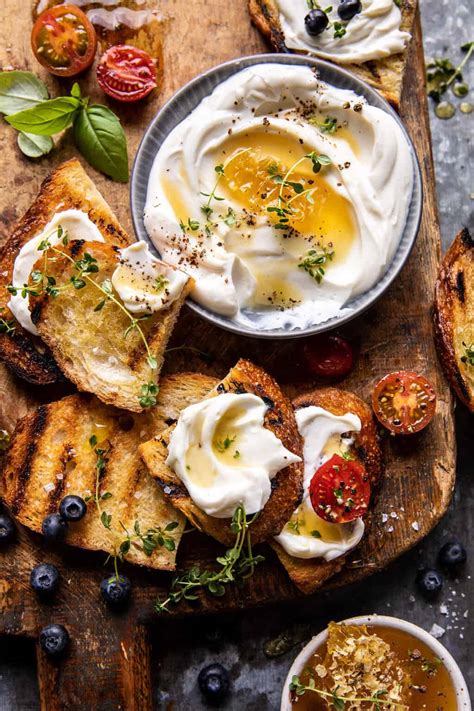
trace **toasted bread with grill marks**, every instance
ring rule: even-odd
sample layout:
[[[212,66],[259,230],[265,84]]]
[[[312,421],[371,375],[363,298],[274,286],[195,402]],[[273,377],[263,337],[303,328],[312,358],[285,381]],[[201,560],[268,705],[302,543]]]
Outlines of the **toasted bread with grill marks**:
[[[99,493],[110,492],[111,496],[100,501],[101,509],[112,516],[110,532],[102,525],[94,501],[88,501],[88,510],[83,520],[68,527],[66,543],[92,550],[102,550],[110,554],[125,537],[121,524],[132,534],[137,520],[142,534],[150,528],[163,527],[175,520],[180,525],[171,533],[177,547],[173,552],[158,546],[149,558],[140,545],[132,544],[126,560],[153,568],[171,570],[175,568],[175,556],[184,526],[184,518],[163,495],[160,488],[150,476],[138,453],[138,445],[164,429],[177,418],[181,410],[196,400],[204,397],[217,381],[204,375],[183,373],[162,378],[157,406],[144,415],[134,415],[105,405],[92,395],[77,394],[38,408],[20,420],[12,437],[3,472],[3,488],[4,500],[18,521],[34,531],[41,532],[41,524],[46,515],[56,511],[62,498],[69,493],[86,497],[94,494],[96,483],[97,448],[103,449],[106,463],[99,480]],[[94,434],[98,443],[92,448],[88,440]]]
[[[381,59],[368,61],[361,64],[344,64],[343,67],[371,85],[382,93],[398,109],[401,94],[403,77],[406,65],[407,49],[402,53],[396,54]],[[270,42],[277,52],[290,52],[285,43],[285,37],[281,27],[277,2],[273,0],[248,0],[249,11],[252,21],[257,28]],[[401,0],[401,29],[408,32],[412,33],[416,10],[416,0]]]
[[[306,407],[315,406],[321,407],[336,415],[341,415],[351,412],[360,418],[362,425],[360,433],[355,433],[351,453],[355,459],[364,465],[369,475],[372,486],[376,486],[383,472],[383,462],[378,440],[377,432],[370,407],[355,394],[335,388],[323,388],[298,397],[292,402],[295,410]],[[271,545],[295,585],[306,594],[311,594],[316,590],[327,580],[343,568],[346,556],[342,556],[331,561],[326,561],[322,558],[312,559],[301,559],[290,556],[276,541],[272,541]]]
[[[461,400],[474,413],[474,241],[466,227],[458,234],[445,256],[441,264],[435,288],[434,319],[438,354],[447,378],[451,386]]]
[[[0,333],[0,357],[15,374],[31,383],[44,385],[65,380],[51,352],[40,339],[27,332],[15,321],[7,305],[10,299],[7,287],[11,284],[14,262],[22,246],[40,232],[52,218],[56,212],[71,209],[79,209],[88,213],[89,218],[94,222],[108,243],[119,246],[126,246],[131,241],[118,222],[115,216],[76,158],[66,162],[44,180],[37,198],[18,224],[0,252],[0,316],[8,322],[12,319],[16,330],[11,334]]]
[[[297,455],[302,456],[302,444],[291,405],[275,382],[265,371],[246,360],[240,360],[226,377],[209,393],[207,397],[215,397],[227,392],[240,394],[251,393],[261,397],[267,405],[268,409],[265,418],[265,427],[274,433],[281,441],[285,447]],[[182,482],[166,464],[167,448],[174,425],[163,432],[153,440],[140,446],[141,455],[151,474],[159,483],[168,499],[186,516],[195,527],[210,535],[225,545],[232,545],[235,537],[230,528],[230,519],[221,519],[209,516],[195,505]],[[272,481],[272,493],[266,505],[251,527],[252,541],[258,543],[269,539],[279,532],[301,500],[302,493],[303,471],[302,463],[298,462],[287,467],[279,472]]]
[[[163,364],[165,350],[181,308],[191,288],[192,279],[188,280],[179,297],[169,305],[139,323],[150,352],[158,366],[152,369],[148,360],[148,353],[138,329],[130,330],[131,320],[117,304],[109,300],[99,310],[95,310],[104,300],[104,294],[87,279],[91,279],[98,285],[110,279],[120,260],[120,249],[107,243],[72,241],[67,245],[59,247],[64,256],[54,255],[48,266],[48,276],[55,278],[55,285],[60,291],[56,297],[43,292],[40,296],[30,296],[31,317],[44,341],[49,347],[61,369],[80,390],[93,393],[106,403],[136,412],[141,412],[140,398],[143,386],[155,382]],[[72,276],[78,273],[71,261],[83,260],[85,253],[96,260],[97,273],[88,274],[85,287],[77,290],[68,285]],[[34,269],[42,269],[41,259]]]

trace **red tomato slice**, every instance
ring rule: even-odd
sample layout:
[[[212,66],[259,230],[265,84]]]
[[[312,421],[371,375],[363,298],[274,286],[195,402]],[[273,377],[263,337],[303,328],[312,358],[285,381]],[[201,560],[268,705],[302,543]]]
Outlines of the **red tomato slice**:
[[[397,371],[387,375],[379,381],[375,388],[372,396],[373,408],[376,416],[380,423],[394,434],[410,434],[424,429],[430,422],[435,412],[436,406],[436,393],[434,387],[425,377],[414,372],[406,371]]]
[[[80,9],[73,5],[59,5],[46,10],[39,15],[33,27],[31,38],[32,49],[38,62],[52,74],[66,77],[73,76],[87,69],[93,62],[97,46],[97,38],[94,28],[88,18]]]
[[[352,347],[347,340],[334,334],[323,334],[313,338],[304,345],[303,350],[303,355],[307,366],[311,373],[322,378],[340,378],[344,377],[352,370],[354,362],[354,356]]]
[[[347,460],[335,453],[331,458],[322,465],[315,473],[311,481],[309,491],[312,505],[318,516],[331,523],[344,523],[352,521],[364,515],[367,511],[371,492],[368,474],[363,466],[358,462],[351,460]]]
[[[125,102],[132,102],[144,98],[157,86],[157,76],[155,64],[148,53],[135,47],[127,45],[118,45],[110,48],[102,55],[97,68],[97,74],[98,82],[104,92],[114,99]]]

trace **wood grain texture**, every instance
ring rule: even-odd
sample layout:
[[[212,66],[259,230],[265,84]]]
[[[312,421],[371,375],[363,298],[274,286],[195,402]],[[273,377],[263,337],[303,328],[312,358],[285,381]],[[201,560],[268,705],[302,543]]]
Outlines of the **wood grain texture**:
[[[454,484],[455,450],[451,395],[437,364],[431,324],[431,304],[440,248],[426,102],[420,28],[417,22],[402,99],[402,116],[413,138],[422,169],[425,194],[422,224],[417,244],[402,274],[376,306],[342,331],[358,346],[358,359],[356,371],[341,384],[367,399],[374,382],[388,371],[406,367],[423,372],[434,381],[439,397],[437,415],[428,429],[410,439],[384,439],[387,472],[375,505],[374,522],[364,544],[353,554],[347,567],[332,580],[331,585],[343,585],[379,570],[426,535],[446,510]],[[35,636],[43,625],[53,621],[65,623],[73,640],[69,655],[58,665],[37,652],[42,708],[51,711],[62,709],[139,709],[145,711],[152,708],[145,627],[156,619],[152,604],[158,591],[164,595],[171,579],[168,575],[124,566],[124,572],[133,580],[134,596],[126,615],[112,615],[99,599],[98,586],[104,574],[102,555],[47,545],[39,536],[20,530],[16,544],[0,556],[0,633]],[[246,0],[229,3],[219,0],[163,0],[158,7],[163,20],[164,82],[161,93],[136,107],[118,108],[127,132],[131,158],[135,152],[145,127],[165,99],[197,73],[225,60],[266,49],[247,17]],[[247,357],[268,369],[292,397],[319,383],[299,380],[301,340],[280,344],[235,337],[200,320],[186,308],[173,337],[173,345],[191,344],[216,356],[211,366],[188,353],[174,353],[167,365],[167,371],[196,369],[220,376],[241,357]],[[0,176],[0,230],[4,239],[30,203],[44,175],[76,152],[68,136],[62,137],[52,155],[38,162],[29,161],[17,150],[15,133],[3,124],[0,139],[5,169]],[[179,608],[181,614],[243,608],[277,600],[293,600],[298,594],[271,552],[265,548],[267,560],[245,588],[229,591],[223,599],[203,597],[191,608]],[[43,76],[54,94],[67,89],[69,84],[45,76],[34,60],[29,49],[30,7],[15,0],[2,0],[3,20],[0,24],[0,66],[30,69]],[[0,367],[0,426],[10,430],[18,417],[40,400],[56,399],[58,391],[28,388]],[[31,567],[42,560],[54,563],[62,570],[62,584],[57,598],[51,605],[39,605],[28,583]],[[125,227],[131,229],[127,188],[87,169]],[[182,568],[204,558],[211,560],[220,548],[197,533],[186,536],[178,556]],[[104,103],[91,72],[81,83],[85,92]],[[400,520],[392,534],[382,523],[381,514],[395,509]]]

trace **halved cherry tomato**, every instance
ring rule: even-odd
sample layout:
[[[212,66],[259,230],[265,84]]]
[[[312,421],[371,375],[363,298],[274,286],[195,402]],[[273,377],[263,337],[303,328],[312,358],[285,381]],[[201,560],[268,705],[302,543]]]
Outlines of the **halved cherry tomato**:
[[[73,76],[87,69],[93,62],[97,46],[97,38],[94,28],[88,18],[80,9],[73,5],[59,5],[46,10],[39,15],[33,27],[31,38],[31,44],[36,60],[52,74],[66,77]]]
[[[307,366],[311,373],[317,376],[325,378],[341,378],[345,376],[352,370],[354,362],[354,357],[353,350],[348,341],[341,337],[334,334],[323,334],[314,337],[303,346],[303,355]]]
[[[101,56],[97,69],[98,83],[106,94],[115,99],[126,102],[132,102],[144,98],[157,86],[156,68],[153,60],[147,52],[129,45],[118,45],[110,48]]]
[[[340,454],[335,454],[315,472],[311,481],[309,491],[312,505],[316,513],[323,519],[332,523],[344,523],[352,521],[364,515],[367,511],[371,492],[368,474],[362,464],[356,461],[344,459]]]
[[[379,381],[375,387],[372,397],[373,407],[376,416],[380,423],[394,434],[410,434],[421,430],[426,427],[433,417],[436,407],[436,393],[432,384],[423,376],[411,371],[397,371],[387,375]]]

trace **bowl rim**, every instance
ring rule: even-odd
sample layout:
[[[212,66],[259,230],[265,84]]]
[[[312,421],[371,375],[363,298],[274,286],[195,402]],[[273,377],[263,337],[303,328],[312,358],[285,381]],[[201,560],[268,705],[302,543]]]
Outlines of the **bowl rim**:
[[[427,645],[437,657],[441,659],[447,670],[453,684],[457,700],[457,711],[472,711],[471,702],[468,687],[459,666],[449,651],[431,634],[416,624],[400,618],[373,613],[368,615],[361,615],[341,620],[340,623],[348,624],[365,625],[375,624],[404,631],[409,633]],[[310,656],[326,641],[328,633],[327,627],[308,642],[293,661],[285,680],[282,693],[280,711],[292,711],[292,705],[289,697],[288,688],[293,676],[299,674]]]
[[[400,246],[407,226],[406,222],[390,264],[377,282],[367,291],[355,297],[355,301],[364,300],[348,313],[336,316],[323,322],[300,329],[288,330],[278,329],[264,330],[252,329],[213,312],[189,298],[185,302],[194,312],[214,325],[235,334],[256,339],[292,339],[311,336],[338,328],[364,313],[385,293],[403,269],[414,247],[420,228],[423,210],[423,183],[420,165],[411,137],[398,114],[385,98],[373,87],[341,66],[311,56],[289,53],[261,53],[235,58],[216,65],[197,75],[177,90],[163,105],[148,124],[140,142],[132,165],[129,194],[133,228],[137,239],[146,241],[154,251],[158,253],[144,226],[143,212],[138,203],[141,192],[137,187],[137,175],[140,164],[146,160],[144,156],[148,143],[162,120],[186,95],[194,93],[198,95],[194,108],[217,87],[233,75],[249,67],[264,63],[289,64],[317,68],[323,75],[328,72],[339,76],[351,85],[344,88],[352,90],[391,115],[399,125],[406,141],[412,158],[413,182],[409,211],[415,209],[409,238],[400,253]],[[209,91],[205,83],[226,70],[233,70],[225,78],[217,79]],[[166,137],[182,121],[184,116],[166,131]],[[398,264],[393,266],[398,254]],[[143,200],[143,207],[146,201],[146,192]],[[350,305],[350,300],[345,307]]]

